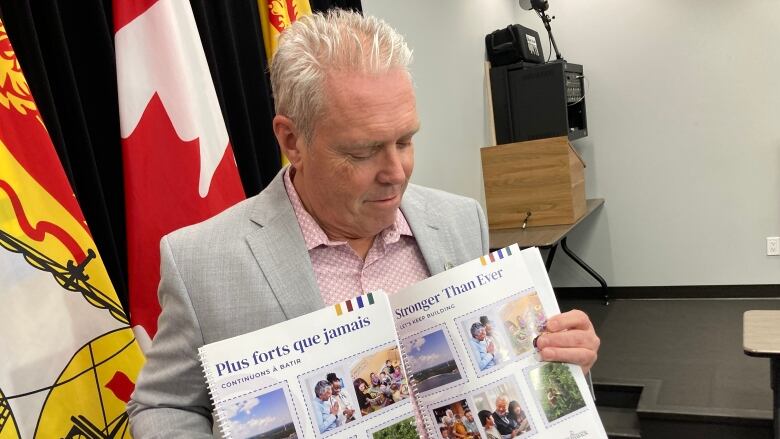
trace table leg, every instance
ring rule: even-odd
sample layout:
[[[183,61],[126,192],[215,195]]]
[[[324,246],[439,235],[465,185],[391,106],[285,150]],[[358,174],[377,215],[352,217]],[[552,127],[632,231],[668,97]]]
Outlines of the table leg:
[[[553,261],[558,244],[556,243],[550,247],[546,258],[545,265],[547,271],[549,272],[550,269]]]
[[[573,252],[569,248],[567,244],[567,237],[565,237],[560,242],[561,246],[565,253],[579,265],[595,279],[598,281],[601,286],[604,295],[604,299],[605,305],[609,305],[609,299],[606,281],[592,268],[588,265]]]

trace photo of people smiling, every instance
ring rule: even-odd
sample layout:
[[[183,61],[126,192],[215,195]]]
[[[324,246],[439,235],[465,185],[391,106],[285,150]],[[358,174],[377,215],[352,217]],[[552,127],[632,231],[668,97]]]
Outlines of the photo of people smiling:
[[[546,319],[542,306],[536,293],[532,292],[521,297],[515,296],[496,304],[481,309],[456,320],[462,337],[469,353],[478,377],[514,360],[520,359],[533,352],[533,339],[544,330]]]
[[[409,386],[401,365],[401,358],[397,347],[393,345],[350,359],[346,359],[305,375],[300,381],[305,393],[308,393],[308,405],[316,430],[322,437],[330,435],[353,423],[394,404],[405,401],[409,398]]]
[[[542,306],[536,291],[517,299],[513,300],[501,306],[498,313],[505,331],[515,355],[523,355],[533,351],[533,341],[537,336],[543,332],[546,324],[546,317]]]
[[[478,417],[487,437],[494,439],[509,437],[515,438],[526,437],[534,433],[533,425],[527,415],[528,408],[523,405],[523,399],[515,382],[510,377],[473,394]]]
[[[406,376],[401,366],[401,356],[396,346],[392,348],[380,351],[362,358],[353,364],[350,370],[350,376],[352,380],[352,388],[357,398],[359,411],[362,416],[367,416],[384,408],[405,400],[409,397],[409,387]]]
[[[328,434],[351,422],[356,420],[356,401],[350,391],[350,387],[344,387],[350,382],[346,373],[347,369],[342,365],[336,365],[317,372],[308,376],[303,382],[304,392],[308,392],[311,413],[318,433]]]
[[[435,432],[439,435],[433,437],[444,439],[454,438],[463,439],[473,439],[480,438],[480,434],[477,425],[476,416],[469,405],[467,400],[464,399],[440,406],[432,410],[433,417],[436,422]]]

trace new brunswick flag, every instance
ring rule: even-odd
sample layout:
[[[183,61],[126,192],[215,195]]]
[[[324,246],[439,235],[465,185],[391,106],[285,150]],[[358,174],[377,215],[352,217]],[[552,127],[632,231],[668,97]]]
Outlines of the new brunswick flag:
[[[277,49],[279,37],[281,33],[301,16],[310,15],[312,11],[308,0],[257,0],[261,18],[261,25],[266,54],[269,63],[270,63]],[[288,159],[282,154],[282,165],[290,164]]]
[[[144,360],[119,302],[25,80],[3,26],[0,21],[0,438],[130,438],[125,408]]]
[[[270,63],[277,49],[279,37],[281,33],[301,16],[310,15],[312,11],[308,0],[258,0],[263,37],[267,58]]]

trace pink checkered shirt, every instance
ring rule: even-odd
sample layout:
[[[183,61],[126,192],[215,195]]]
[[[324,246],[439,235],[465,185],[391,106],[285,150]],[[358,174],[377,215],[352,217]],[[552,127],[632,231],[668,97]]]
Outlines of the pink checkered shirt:
[[[401,211],[397,210],[395,223],[384,230],[376,237],[364,261],[359,257],[346,241],[332,241],[303,206],[290,178],[290,167],[284,173],[285,188],[292,205],[304,238],[323,300],[328,305],[339,303],[363,293],[381,289],[391,294],[428,277],[430,274],[411,230]]]

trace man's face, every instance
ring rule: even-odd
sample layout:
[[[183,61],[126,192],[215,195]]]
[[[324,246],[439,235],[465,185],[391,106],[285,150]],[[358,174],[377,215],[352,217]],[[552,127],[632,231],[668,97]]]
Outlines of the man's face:
[[[323,390],[319,397],[322,401],[326,401],[329,400],[332,395],[332,392],[331,387],[326,387],[325,390]]]
[[[479,329],[475,337],[478,341],[482,341],[484,340],[486,336],[486,332],[484,328],[480,328],[482,329]]]
[[[471,412],[466,412],[465,415],[469,422],[473,422],[474,420],[473,416]]]
[[[502,415],[506,413],[507,409],[507,401],[503,399],[498,399],[496,402],[496,412],[497,412]]]
[[[380,75],[369,75],[350,72],[331,72],[326,80],[324,114],[316,123],[311,143],[307,145],[299,135],[297,143],[301,156],[292,163],[295,168],[294,184],[307,210],[323,228],[328,236],[336,240],[371,238],[394,223],[396,212],[412,172],[414,163],[412,138],[419,128],[414,92],[409,74],[399,69]]]

